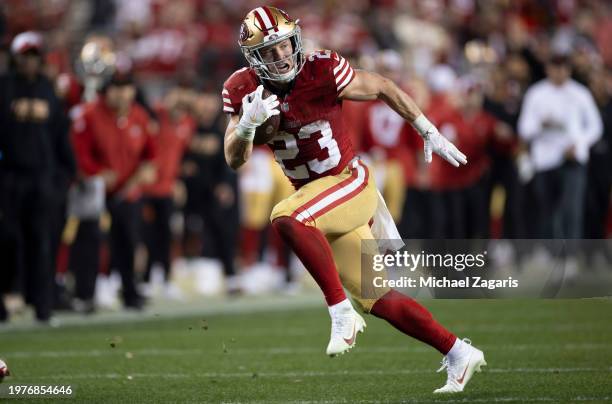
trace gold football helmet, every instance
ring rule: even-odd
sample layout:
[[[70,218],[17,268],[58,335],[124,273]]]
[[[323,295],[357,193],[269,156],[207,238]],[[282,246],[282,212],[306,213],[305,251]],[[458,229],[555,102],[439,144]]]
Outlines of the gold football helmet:
[[[95,98],[97,91],[112,77],[116,70],[117,58],[113,42],[109,37],[101,35],[92,35],[87,38],[81,50],[78,58],[76,62],[76,73],[81,79],[85,87],[84,96],[85,100],[89,101]]]
[[[301,70],[304,65],[305,60],[302,47],[301,30],[298,24],[300,20],[294,20],[284,11],[274,7],[263,6],[252,10],[247,15],[241,24],[239,43],[240,48],[250,65],[256,72],[261,79],[275,81],[288,82],[294,79]],[[263,48],[280,43],[287,39],[291,41],[293,51],[291,55],[281,60],[265,63],[260,52]],[[277,66],[291,59],[293,68],[288,72],[282,74],[278,72]]]

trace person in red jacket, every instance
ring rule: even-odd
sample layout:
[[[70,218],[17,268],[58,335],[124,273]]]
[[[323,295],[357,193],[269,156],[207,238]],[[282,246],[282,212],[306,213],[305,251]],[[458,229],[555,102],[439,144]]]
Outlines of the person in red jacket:
[[[97,98],[93,101],[84,105],[73,122],[71,134],[80,175],[86,178],[98,175],[103,179],[106,191],[106,207],[111,215],[112,223],[110,231],[111,263],[121,274],[124,305],[128,308],[142,309],[143,300],[136,289],[134,279],[134,253],[138,240],[140,221],[140,200],[143,185],[151,183],[155,180],[156,170],[152,161],[155,156],[153,143],[149,130],[149,117],[145,110],[134,102],[135,88],[129,75],[116,73],[102,88]]]
[[[440,128],[441,133],[454,142],[470,157],[470,164],[449,170],[441,160],[434,157],[431,166],[431,187],[438,195],[435,205],[438,213],[433,216],[440,219],[436,225],[438,236],[448,238],[488,238],[489,212],[487,192],[487,176],[490,166],[490,147],[498,147],[505,142],[512,142],[511,130],[497,121],[494,117],[483,110],[483,92],[481,86],[468,79],[459,82],[457,91],[452,98],[449,107],[432,114],[432,119]]]
[[[164,98],[163,103],[156,107],[156,112],[158,127],[157,133],[152,137],[158,154],[154,160],[157,170],[157,180],[144,188],[145,200],[143,212],[145,228],[143,235],[148,251],[148,262],[144,280],[149,282],[152,266],[157,263],[162,267],[166,284],[165,294],[171,297],[178,296],[169,285],[171,232],[170,221],[174,208],[174,201],[173,197],[182,157],[192,138],[195,130],[195,122],[189,113],[193,97],[192,92],[184,87],[176,86],[169,91]]]

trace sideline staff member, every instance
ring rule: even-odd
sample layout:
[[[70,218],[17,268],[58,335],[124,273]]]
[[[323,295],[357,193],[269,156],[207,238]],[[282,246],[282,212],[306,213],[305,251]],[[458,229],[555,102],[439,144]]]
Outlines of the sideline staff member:
[[[12,67],[6,76],[0,77],[0,161],[0,322],[8,319],[1,295],[9,291],[16,284],[23,287],[26,302],[34,306],[37,320],[44,322],[50,320],[52,305],[54,252],[51,251],[51,215],[55,214],[54,176],[66,167],[71,171],[72,154],[66,131],[66,119],[51,82],[42,74],[43,62],[43,40],[40,34],[30,31],[16,35],[11,45]],[[18,273],[24,276],[16,279]]]
[[[119,270],[122,280],[123,301],[126,308],[141,309],[144,300],[137,292],[134,279],[134,253],[139,238],[140,218],[140,199],[143,185],[152,183],[155,179],[156,171],[152,162],[154,156],[154,145],[148,131],[149,117],[145,110],[134,102],[136,90],[129,74],[116,72],[102,88],[96,100],[84,105],[72,127],[72,140],[76,152],[79,171],[84,176],[102,176],[106,187],[107,208],[111,216],[110,242],[112,267]],[[96,272],[97,267],[87,268]],[[95,276],[88,277],[95,283]]]

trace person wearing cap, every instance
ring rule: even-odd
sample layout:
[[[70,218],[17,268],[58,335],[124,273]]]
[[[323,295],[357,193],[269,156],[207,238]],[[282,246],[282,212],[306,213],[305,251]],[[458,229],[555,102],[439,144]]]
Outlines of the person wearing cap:
[[[140,199],[142,195],[143,186],[155,182],[156,172],[153,162],[155,155],[155,149],[150,131],[149,116],[144,108],[135,103],[136,90],[129,72],[117,71],[101,86],[97,98],[81,107],[72,123],[71,138],[76,152],[79,174],[84,178],[99,176],[104,180],[106,196],[106,207],[111,217],[110,239],[111,261],[113,267],[119,270],[122,280],[123,303],[126,308],[141,309],[144,301],[136,289],[134,278],[134,257],[136,246],[139,240],[140,218]]]
[[[529,145],[531,162],[535,172],[533,180],[538,206],[540,222],[538,225],[540,238],[578,239],[583,235],[583,209],[586,186],[586,167],[589,157],[589,149],[602,135],[602,120],[592,96],[587,88],[570,78],[571,70],[569,59],[563,55],[554,55],[546,65],[547,78],[536,83],[527,90],[518,122],[518,131],[521,138]]]
[[[68,178],[72,176],[74,168],[72,151],[67,136],[66,115],[55,94],[53,85],[43,74],[43,40],[41,35],[35,32],[25,32],[16,36],[11,44],[11,67],[7,75],[0,77],[0,125],[2,129],[0,137],[0,261],[2,265],[0,284],[0,293],[9,291],[16,279],[24,279],[23,286],[26,301],[34,306],[36,318],[44,323],[50,319],[53,302],[53,263],[55,254],[51,249],[51,220],[55,210],[58,177],[63,170]],[[0,297],[0,321],[7,317]],[[24,277],[14,278],[22,269]]]

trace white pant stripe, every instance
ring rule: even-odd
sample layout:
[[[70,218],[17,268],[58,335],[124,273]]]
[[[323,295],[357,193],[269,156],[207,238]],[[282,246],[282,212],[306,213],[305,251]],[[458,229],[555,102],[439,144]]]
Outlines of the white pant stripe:
[[[366,180],[366,173],[364,167],[355,161],[354,166],[356,166],[358,174],[356,178],[345,186],[328,195],[318,202],[297,215],[296,219],[301,222],[303,222],[307,219],[315,216],[320,211],[351,193],[360,187]]]

